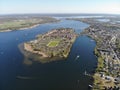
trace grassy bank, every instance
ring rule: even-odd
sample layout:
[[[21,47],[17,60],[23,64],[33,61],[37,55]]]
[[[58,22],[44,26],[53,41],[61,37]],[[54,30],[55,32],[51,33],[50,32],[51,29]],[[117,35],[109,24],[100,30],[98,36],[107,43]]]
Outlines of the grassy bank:
[[[104,67],[104,58],[102,57],[97,49],[97,45],[94,51],[94,52],[98,59],[97,67],[95,71],[95,74],[93,76],[94,81],[93,84],[93,90],[99,90],[97,89],[101,90],[104,90],[104,85],[103,81],[100,76],[99,73],[100,72],[102,72]]]

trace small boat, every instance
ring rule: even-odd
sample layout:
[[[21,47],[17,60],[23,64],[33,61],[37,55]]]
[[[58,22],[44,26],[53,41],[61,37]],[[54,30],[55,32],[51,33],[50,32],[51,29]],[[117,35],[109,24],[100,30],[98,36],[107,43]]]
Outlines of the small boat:
[[[92,85],[88,85],[89,89],[90,88],[94,87]]]
[[[90,40],[92,42],[95,40]]]
[[[87,75],[87,72],[85,70],[84,75]]]
[[[81,56],[77,55],[77,59],[78,58]]]
[[[84,75],[87,76],[91,76],[89,73],[88,74],[86,70],[85,69]]]
[[[81,56],[77,55],[75,59],[76,60]]]
[[[77,55],[75,60],[76,60],[81,56]]]

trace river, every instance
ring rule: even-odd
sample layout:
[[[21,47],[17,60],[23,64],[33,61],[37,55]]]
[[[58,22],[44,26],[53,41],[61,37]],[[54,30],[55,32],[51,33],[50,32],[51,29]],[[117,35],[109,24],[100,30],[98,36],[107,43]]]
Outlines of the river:
[[[71,51],[67,59],[43,64],[36,62],[35,62],[31,65],[30,66],[23,64],[24,59],[24,55],[19,51],[18,45],[24,42],[29,41],[36,38],[34,37],[39,34],[42,34],[52,29],[57,28],[65,27],[68,28],[74,28],[77,33],[83,32],[84,28],[90,26],[86,24],[78,21],[68,20],[64,20],[64,18],[61,22],[53,23],[43,24],[34,28],[26,30],[13,31],[9,32],[1,32],[0,35],[0,90],[49,90],[68,90],[72,89],[77,90],[88,90],[88,85],[93,83],[89,76],[85,76],[84,73],[86,70],[88,73],[92,73],[94,71],[97,64],[97,59],[93,52],[96,45],[95,41],[94,41],[90,38],[86,36],[81,36],[77,38],[71,49]],[[24,78],[20,79],[16,77],[21,76],[26,78]],[[77,55],[81,56],[80,57],[76,59]]]

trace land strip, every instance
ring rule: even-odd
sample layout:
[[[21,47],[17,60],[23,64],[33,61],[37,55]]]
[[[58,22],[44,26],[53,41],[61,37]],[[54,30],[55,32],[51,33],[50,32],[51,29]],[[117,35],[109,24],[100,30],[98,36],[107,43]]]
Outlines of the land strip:
[[[54,18],[46,16],[42,16],[30,15],[32,16],[28,15],[14,15],[16,16],[12,15],[14,16],[0,16],[0,32],[4,32],[16,30],[22,30],[30,28],[33,28],[41,24],[48,23],[57,22],[60,20],[57,20]]]
[[[109,22],[101,22],[97,20],[99,18],[89,18],[75,19],[71,19],[74,20],[81,21],[90,24],[90,26],[84,30],[81,34],[84,35],[86,35],[94,39],[96,42],[95,54],[98,58],[98,63],[95,74],[94,73],[93,79],[94,77],[93,90],[120,90],[120,23],[119,23],[115,20],[120,20],[120,17],[112,18],[111,16],[109,19]]]

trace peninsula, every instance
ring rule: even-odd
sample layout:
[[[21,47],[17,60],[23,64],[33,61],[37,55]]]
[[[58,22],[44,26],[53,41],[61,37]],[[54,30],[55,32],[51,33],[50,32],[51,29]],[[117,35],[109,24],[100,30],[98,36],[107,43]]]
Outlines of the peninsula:
[[[35,54],[40,57],[40,61],[39,59],[40,62],[42,58],[43,60],[46,59],[49,61],[50,60],[54,60],[54,57],[56,57],[55,60],[57,60],[59,58],[67,58],[67,57],[69,54],[70,50],[72,46],[72,45],[76,39],[77,35],[78,36],[72,28],[58,28],[60,29],[55,29],[48,32],[47,33],[38,35],[36,40],[35,40],[28,42],[24,43],[24,50],[31,53],[31,54]]]

